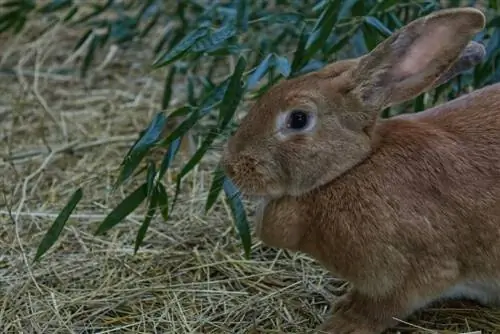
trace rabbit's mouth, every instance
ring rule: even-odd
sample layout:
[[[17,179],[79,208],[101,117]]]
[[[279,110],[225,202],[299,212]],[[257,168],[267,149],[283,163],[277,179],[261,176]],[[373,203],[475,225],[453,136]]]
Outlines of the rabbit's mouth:
[[[231,159],[222,159],[222,166],[225,173],[233,183],[239,190],[242,195],[247,196],[270,197],[279,197],[285,192],[278,179],[278,176],[273,174],[273,168],[252,157],[241,155],[239,157]]]
[[[284,190],[280,187],[262,178],[259,178],[256,180],[252,178],[252,180],[248,179],[236,178],[232,177],[231,180],[238,189],[243,196],[250,199],[275,198],[282,196],[284,194]]]

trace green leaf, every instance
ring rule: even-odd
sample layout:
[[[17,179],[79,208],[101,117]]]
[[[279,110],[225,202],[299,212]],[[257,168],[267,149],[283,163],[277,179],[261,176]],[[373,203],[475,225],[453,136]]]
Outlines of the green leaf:
[[[157,201],[158,199],[156,193],[150,199],[150,201],[146,215],[144,220],[142,224],[141,225],[136,237],[134,249],[134,254],[136,254],[143,241],[145,236],[153,217],[154,217],[157,207]]]
[[[196,152],[184,166],[179,173],[177,177],[179,179],[183,177],[191,171],[199,162],[206,152],[210,147],[210,146],[219,134],[217,128],[210,131]]]
[[[269,24],[287,24],[293,25],[298,24],[304,20],[304,15],[303,15],[299,13],[294,13],[288,12],[290,13],[279,13],[267,15],[260,18],[252,21],[252,24],[259,23],[265,23],[269,22]]]
[[[236,28],[232,22],[213,32],[206,35],[196,41],[192,47],[190,51],[195,52],[212,52],[221,46],[221,44],[236,34]]]
[[[248,20],[250,8],[249,3],[246,1],[239,1],[237,4],[237,8],[236,25],[241,31],[242,32],[246,32],[248,29]]]
[[[165,188],[162,183],[157,183],[156,189],[157,205],[164,220],[168,221],[169,216],[168,199],[168,195]]]
[[[276,69],[277,67],[278,72],[286,78],[290,75],[291,71],[291,67],[289,62],[287,58],[282,56],[275,55]]]
[[[251,237],[250,230],[247,218],[245,211],[244,206],[240,198],[238,189],[234,186],[230,180],[226,178],[223,183],[223,187],[233,218],[235,225],[240,237],[245,253],[245,257],[250,258],[251,242]]]
[[[79,8],[80,7],[74,6],[66,13],[66,14],[63,18],[63,22],[66,22],[72,19],[77,12],[78,12]]]
[[[329,4],[319,17],[307,41],[305,48],[305,52],[304,56],[306,62],[308,60],[320,49],[321,49],[328,37],[331,33],[337,21],[338,16],[338,12],[341,1],[339,0],[332,0]]]
[[[260,80],[267,72],[268,71],[271,64],[271,61],[273,54],[268,54],[256,68],[248,78],[247,81],[247,85],[248,89],[253,89]]]
[[[74,210],[76,206],[82,198],[83,194],[82,188],[78,188],[74,193],[66,205],[63,209],[58,215],[54,222],[50,228],[46,233],[44,237],[39,245],[33,262],[38,261],[53,245],[57,240],[65,225],[71,214]]]
[[[99,226],[95,234],[100,236],[118,224],[132,212],[146,199],[147,195],[147,190],[148,184],[144,183],[137,188],[130,194],[114,209],[108,214],[104,220]]]
[[[203,116],[209,113],[216,107],[221,103],[227,91],[229,84],[231,78],[228,78],[205,95],[202,101],[199,105],[199,110],[202,116]]]
[[[495,27],[500,27],[500,15],[499,15],[489,21],[486,25],[486,29],[492,28]]]
[[[245,87],[242,83],[242,76],[245,69],[247,63],[244,57],[240,56],[232,76],[229,82],[228,87],[225,93],[221,104],[219,116],[219,129],[223,130],[231,120],[239,104],[244,92]]]
[[[392,31],[390,30],[381,22],[375,17],[371,16],[368,16],[364,18],[365,22],[374,28],[378,31],[379,31],[382,36],[387,37],[391,35],[392,33]]]
[[[384,1],[379,1],[376,6],[376,11],[386,11],[391,7],[397,4],[400,0],[382,0]]]
[[[147,128],[142,135],[131,148],[124,159],[121,164],[121,170],[114,187],[115,189],[129,178],[134,171],[138,166],[147,153],[158,141],[161,137],[166,125],[166,118],[163,112],[159,112],[154,117]]]
[[[164,86],[162,104],[162,110],[166,110],[169,106],[172,94],[172,90],[173,86],[174,78],[177,71],[177,67],[176,66],[172,66],[166,77]]]
[[[54,12],[73,5],[73,1],[71,0],[52,0],[52,1],[48,3],[37,10],[41,13],[47,13]]]
[[[343,19],[348,17],[351,16],[351,9],[359,0],[347,0],[345,1],[344,1],[338,14],[337,20]]]
[[[202,26],[189,33],[174,47],[168,52],[162,55],[155,60],[153,64],[154,68],[165,66],[180,58],[190,50],[193,46],[197,42],[209,34],[208,27]]]
[[[215,203],[222,189],[225,177],[225,174],[223,169],[221,165],[219,164],[218,164],[215,169],[213,173],[212,179],[212,183],[209,190],[205,207],[205,213],[207,213],[212,207]]]
[[[170,144],[167,151],[164,156],[161,163],[159,173],[159,179],[162,179],[167,170],[170,166],[178,151],[180,147],[181,142],[181,138],[179,137],[175,139],[170,143]]]
[[[192,113],[177,126],[165,139],[160,142],[162,146],[168,145],[176,139],[184,136],[202,117],[201,112],[197,109],[193,109]]]
[[[190,159],[183,167],[177,176],[176,185],[176,191],[172,202],[172,206],[170,210],[173,211],[175,205],[179,194],[181,182],[185,175],[187,175],[199,162],[203,157],[210,147],[213,142],[219,134],[218,127],[210,131],[198,149],[195,153]]]
[[[425,102],[424,104],[425,93],[421,93],[415,100],[414,105],[414,113],[419,112],[425,109]]]
[[[153,161],[148,161],[148,166],[146,178],[147,186],[147,195],[148,199],[152,195],[155,188],[154,183],[155,185],[156,169],[155,165]]]
[[[302,30],[296,50],[295,50],[291,68],[292,68],[292,74],[294,75],[302,68],[303,64],[307,62],[307,59],[304,59],[305,51],[306,51],[305,47],[309,37],[307,33],[305,25]]]

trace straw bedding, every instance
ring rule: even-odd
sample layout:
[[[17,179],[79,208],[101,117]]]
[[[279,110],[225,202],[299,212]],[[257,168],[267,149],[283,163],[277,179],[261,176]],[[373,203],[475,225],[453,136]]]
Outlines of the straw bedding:
[[[82,32],[56,27],[40,36],[35,22],[19,37],[2,37],[0,59],[0,293],[0,333],[305,333],[326,317],[329,304],[346,289],[346,283],[332,277],[312,260],[303,254],[293,254],[266,247],[254,239],[251,260],[245,260],[225,202],[221,199],[209,214],[203,213],[211,172],[219,156],[217,150],[210,151],[200,166],[186,179],[179,202],[169,223],[155,217],[140,252],[133,254],[135,236],[142,220],[142,207],[106,235],[95,237],[93,233],[106,214],[136,185],[135,181],[111,195],[110,188],[115,179],[120,162],[137,135],[160,107],[164,72],[148,70],[152,55],[148,46],[135,45],[127,51],[108,50],[99,54],[94,69],[84,81],[77,74],[81,54],[71,51],[75,40]],[[500,310],[486,309],[469,302],[432,306],[413,316],[395,330],[426,333],[440,331],[452,333],[479,330],[491,333],[500,328]],[[40,263],[31,263],[39,242],[74,190],[80,185],[84,186],[84,197],[56,244]],[[182,103],[184,85],[180,82],[174,95],[178,103]],[[172,195],[173,190],[170,173],[164,181]],[[249,215],[252,219],[252,203],[247,203]]]

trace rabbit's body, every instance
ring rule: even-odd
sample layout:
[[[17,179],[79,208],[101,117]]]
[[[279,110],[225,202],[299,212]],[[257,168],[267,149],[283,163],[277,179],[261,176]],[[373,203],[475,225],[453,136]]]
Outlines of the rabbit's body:
[[[500,84],[492,85],[442,105],[417,114],[399,116],[384,120],[377,119],[378,112],[388,105],[411,98],[433,85],[438,77],[451,66],[472,36],[484,25],[484,16],[476,10],[456,9],[441,12],[416,21],[395,34],[368,55],[359,59],[334,63],[322,71],[280,83],[256,104],[230,140],[223,159],[225,170],[242,191],[263,197],[256,228],[258,237],[268,245],[307,253],[320,262],[334,274],[351,282],[354,288],[333,306],[333,316],[320,327],[327,333],[378,333],[419,308],[440,298],[467,297],[486,303],[500,303]]]
[[[500,278],[500,98],[500,83],[469,94],[479,97],[473,100],[466,96],[420,113],[395,117],[383,121],[375,128],[373,154],[337,179],[307,194],[307,198],[293,205],[298,220],[308,219],[310,233],[298,243],[280,244],[276,246],[309,252],[332,270],[359,287],[366,286],[367,292],[384,291],[396,284],[408,281],[407,274],[433,280],[431,263],[435,262],[440,276],[448,265],[450,277],[456,277],[468,272],[471,282],[482,277],[476,277],[477,257],[491,259],[491,269],[487,275],[482,269],[486,279]],[[266,243],[273,244],[286,239],[272,234],[273,225],[281,224],[281,220],[269,220],[259,226],[259,235]],[[352,263],[361,261],[364,269],[361,273]],[[316,248],[317,244],[327,245],[328,251]],[[283,226],[276,226],[276,232],[283,233]],[[289,225],[291,216],[286,220]]]

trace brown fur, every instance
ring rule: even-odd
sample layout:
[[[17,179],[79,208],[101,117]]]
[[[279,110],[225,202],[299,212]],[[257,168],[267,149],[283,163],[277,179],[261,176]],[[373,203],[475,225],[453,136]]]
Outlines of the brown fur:
[[[242,192],[263,197],[257,224],[257,234],[267,245],[308,253],[337,276],[351,281],[353,288],[333,306],[332,315],[320,328],[325,333],[378,334],[395,323],[394,318],[404,318],[417,309],[439,298],[461,296],[474,298],[487,303],[500,303],[500,283],[494,283],[500,276],[500,84],[492,85],[442,105],[417,114],[397,116],[387,120],[377,119],[378,114],[384,107],[412,98],[437,84],[457,66],[457,61],[473,35],[484,27],[484,16],[475,9],[453,9],[438,12],[413,22],[392,36],[369,54],[358,59],[337,62],[318,72],[281,82],[257,102],[228,143],[223,159],[224,168]],[[312,113],[317,121],[311,131],[288,134],[276,128],[276,120],[291,109],[302,109]]]

